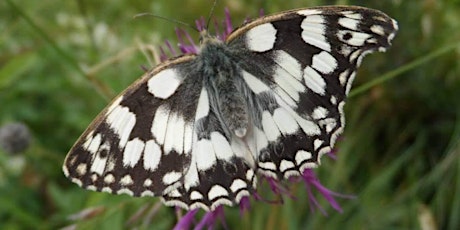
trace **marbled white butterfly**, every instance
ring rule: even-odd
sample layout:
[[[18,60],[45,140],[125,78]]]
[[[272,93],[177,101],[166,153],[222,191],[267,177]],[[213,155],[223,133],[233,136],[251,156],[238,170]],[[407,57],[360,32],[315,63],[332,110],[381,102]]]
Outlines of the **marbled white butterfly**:
[[[330,151],[344,127],[344,105],[358,66],[365,55],[375,51],[386,51],[397,30],[397,22],[380,11],[359,7],[343,7],[332,6],[292,10],[260,18],[247,23],[234,31],[223,41],[202,32],[199,54],[188,54],[166,61],[147,73],[118,96],[95,119],[68,153],[63,168],[65,175],[75,183],[86,189],[135,196],[160,196],[167,205],[179,206],[187,209],[200,207],[206,210],[213,210],[220,205],[235,205],[255,191],[257,174],[283,180],[301,174],[304,169],[318,166],[322,155]]]

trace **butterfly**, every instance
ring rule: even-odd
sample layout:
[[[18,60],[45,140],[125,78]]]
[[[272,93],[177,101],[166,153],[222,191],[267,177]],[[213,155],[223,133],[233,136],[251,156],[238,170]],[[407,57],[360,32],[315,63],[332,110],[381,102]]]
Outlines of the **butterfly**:
[[[380,11],[356,6],[327,6],[292,10],[262,17],[246,23],[233,31],[224,42],[202,30],[200,49],[197,54],[187,54],[165,61],[144,75],[120,94],[97,116],[68,153],[63,166],[65,175],[81,187],[91,190],[135,196],[160,196],[166,205],[177,206],[187,209],[202,208],[208,211],[213,210],[220,205],[235,205],[255,191],[257,184],[257,176],[261,175],[281,180],[300,175],[306,169],[316,167],[320,164],[320,157],[332,149],[345,124],[343,107],[358,67],[365,55],[377,51],[384,51],[390,46],[398,28],[396,21]]]

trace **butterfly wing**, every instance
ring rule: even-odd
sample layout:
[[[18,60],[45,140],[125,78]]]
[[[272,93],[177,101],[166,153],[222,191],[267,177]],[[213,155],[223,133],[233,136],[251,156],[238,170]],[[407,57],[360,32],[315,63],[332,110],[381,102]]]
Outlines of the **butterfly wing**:
[[[330,152],[338,136],[342,133],[345,122],[343,108],[357,68],[366,54],[376,51],[383,51],[389,47],[398,27],[395,21],[380,11],[358,7],[318,7],[290,11],[261,18],[249,23],[229,35],[227,42],[240,58],[244,81],[250,89],[255,110],[252,132],[246,137],[246,142],[258,156],[257,164],[260,172],[271,177],[286,178],[301,174],[304,169],[315,167],[319,164],[321,155]]]
[[[195,58],[192,54],[178,58],[160,65],[151,72],[147,73],[118,96],[107,108],[102,111],[82,135],[67,155],[63,168],[64,174],[81,187],[92,190],[108,192],[117,194],[124,193],[134,196],[160,196],[180,186],[181,179],[190,166],[193,138],[194,120],[201,88],[199,76],[189,77],[194,74],[186,71]]]

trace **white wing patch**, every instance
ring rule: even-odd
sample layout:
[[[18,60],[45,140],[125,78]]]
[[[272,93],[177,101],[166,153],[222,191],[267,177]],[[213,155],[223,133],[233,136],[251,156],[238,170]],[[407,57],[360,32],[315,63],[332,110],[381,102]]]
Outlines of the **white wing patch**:
[[[196,161],[197,169],[201,171],[204,171],[215,165],[217,160],[214,152],[214,148],[211,141],[207,139],[202,139],[197,141],[197,143],[196,143],[193,151],[196,158],[195,161]]]
[[[302,22],[301,27],[303,31],[301,35],[304,41],[309,44],[329,52],[331,51],[331,46],[325,37],[326,29],[324,17],[320,15],[307,15]]]
[[[264,111],[262,114],[262,126],[268,141],[276,141],[280,136],[281,138],[281,134],[279,130],[277,125],[272,116],[268,111]]]
[[[183,137],[183,142],[184,140],[183,146],[183,150],[185,154],[187,154],[191,153],[192,149],[193,142],[194,138],[194,130],[193,123],[191,122],[186,122],[185,125]]]
[[[297,164],[299,165],[303,163],[304,161],[309,160],[312,158],[312,154],[309,152],[304,150],[301,150],[297,151],[295,158]]]
[[[198,174],[197,163],[197,156],[196,154],[192,154],[192,156],[191,165],[184,178],[184,187],[187,191],[193,186],[197,186],[200,182]]]
[[[278,108],[274,111],[273,115],[273,119],[277,125],[279,130],[285,135],[292,134],[293,134],[300,128],[294,118],[290,116],[284,108]]]
[[[180,114],[176,113],[171,113],[169,119],[168,119],[166,135],[164,145],[164,151],[166,155],[174,149],[177,153],[182,154],[183,152],[184,146],[184,137],[186,124],[184,119]]]
[[[324,95],[325,91],[326,83],[322,76],[315,70],[308,66],[304,69],[304,75],[305,85],[309,88],[314,92],[320,95]]]
[[[148,84],[148,91],[156,97],[158,98],[165,99],[169,98],[177,89],[181,83],[182,79],[181,79],[179,74],[175,72],[175,70],[171,68],[170,69],[166,69],[161,71],[158,73],[148,81],[147,86]]]
[[[162,180],[164,184],[172,184],[178,180],[182,177],[182,173],[181,172],[177,172],[174,171],[166,173],[163,177]]]
[[[333,72],[337,67],[337,61],[329,52],[323,51],[318,54],[314,55],[312,61],[312,67],[318,71],[324,74],[329,74]]]
[[[128,186],[133,184],[133,180],[131,176],[129,175],[125,175],[125,176],[121,178],[120,183],[120,184],[124,186]]]
[[[218,132],[212,132],[211,135],[211,141],[214,149],[216,149],[219,151],[215,151],[216,156],[218,159],[225,160],[229,160],[235,155],[229,143],[223,135]]]
[[[214,200],[216,198],[223,196],[228,196],[228,193],[226,189],[219,185],[214,185],[210,190],[208,194],[208,199],[210,200]]]
[[[91,135],[88,139],[85,145],[84,146],[88,152],[90,152],[92,154],[96,154],[101,144],[102,139],[101,134],[97,134],[97,135],[93,137]]]
[[[339,25],[340,25],[351,30],[355,30],[354,31],[358,30],[358,26],[360,22],[359,20],[346,17],[344,18],[340,18],[338,21]]]
[[[364,33],[353,31],[343,30],[338,32],[338,36],[341,41],[351,46],[361,46],[365,44],[365,42],[373,42],[370,40],[371,36],[371,35]]]
[[[288,96],[296,102],[294,104],[298,103],[300,99],[299,91],[302,92],[302,89],[298,90],[299,88],[296,89],[289,81],[290,76],[283,69],[279,68],[277,68],[275,74],[274,79],[277,84],[278,90],[279,91],[284,91]],[[297,84],[299,85],[303,88],[302,84]]]
[[[130,134],[136,122],[136,115],[133,113],[129,111],[129,108],[118,105],[108,114],[107,118],[107,122],[110,126],[120,138],[119,145],[120,148],[124,148],[128,140]]]
[[[242,70],[242,74],[243,78],[248,85],[249,87],[255,94],[259,94],[263,92],[267,92],[270,91],[270,88],[260,80],[253,75],[249,73],[244,70]]]
[[[328,110],[326,108],[319,106],[315,108],[312,113],[311,117],[316,120],[319,120],[327,117],[328,113]]]
[[[257,26],[249,30],[246,34],[246,40],[248,48],[253,51],[258,52],[264,52],[272,49],[275,43],[277,31],[271,23],[266,23]]]
[[[158,144],[163,145],[165,140],[168,125],[169,113],[170,111],[167,105],[161,105],[156,110],[152,126],[151,127],[151,131],[152,135],[157,139]]]
[[[138,138],[135,138],[127,143],[123,155],[123,165],[127,167],[133,167],[137,164],[141,157],[142,152],[144,151],[145,143]]]
[[[296,59],[292,56],[290,55],[286,52],[282,50],[277,50],[276,52],[275,50],[274,58],[275,62],[279,65],[279,68],[281,68],[285,70],[289,75],[299,81],[302,81],[302,72],[301,63]],[[295,84],[297,83],[292,83]]]
[[[160,147],[154,140],[150,140],[146,142],[144,154],[143,163],[144,168],[149,171],[155,171],[160,163],[162,152]]]
[[[197,109],[195,117],[195,121],[196,121],[207,116],[210,108],[208,95],[207,90],[203,87],[201,91],[197,106]]]
[[[98,175],[102,175],[104,172],[105,167],[107,160],[107,158],[105,157],[101,157],[100,154],[98,154],[94,156],[93,161],[91,166],[90,171]]]

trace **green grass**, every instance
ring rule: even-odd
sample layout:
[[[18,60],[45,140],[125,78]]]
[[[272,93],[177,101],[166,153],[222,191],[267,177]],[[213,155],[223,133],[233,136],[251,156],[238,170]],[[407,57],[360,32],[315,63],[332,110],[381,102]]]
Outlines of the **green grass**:
[[[270,205],[260,202],[254,203],[249,213],[240,218],[238,209],[226,208],[226,221],[230,229],[422,229],[420,218],[428,216],[438,229],[456,229],[460,224],[460,16],[460,2],[456,0],[436,1],[320,1],[229,1],[221,1],[216,8],[215,17],[222,18],[224,6],[229,6],[235,26],[240,24],[246,16],[257,16],[259,8],[264,8],[267,14],[294,8],[330,4],[361,5],[382,10],[397,20],[401,28],[388,52],[368,55],[360,68],[346,107],[347,124],[343,138],[338,144],[338,157],[336,161],[324,158],[321,167],[316,170],[323,184],[334,191],[356,195],[357,199],[337,199],[343,208],[343,213],[334,212],[325,201],[320,199],[329,216],[309,211],[306,192],[302,184],[292,187],[298,200],[285,199],[285,205]],[[175,41],[174,24],[150,17],[132,18],[139,13],[147,12],[191,23],[200,16],[207,16],[212,4],[212,0],[170,1],[108,1],[6,0],[0,2],[0,125],[18,121],[25,123],[30,129],[34,137],[33,144],[26,152],[12,156],[6,153],[0,152],[0,229],[54,229],[76,224],[81,229],[170,229],[176,223],[175,210],[161,206],[155,215],[148,215],[159,200],[155,198],[134,198],[86,191],[69,182],[61,173],[61,165],[68,150],[91,121],[116,94],[120,92],[143,73],[141,66],[154,67],[155,59],[151,48],[160,46],[165,39]],[[100,207],[102,211],[85,220],[77,221],[69,220],[68,216],[93,207]],[[131,222],[127,220],[142,208],[146,210]],[[22,168],[11,163],[18,159],[25,160]]]

